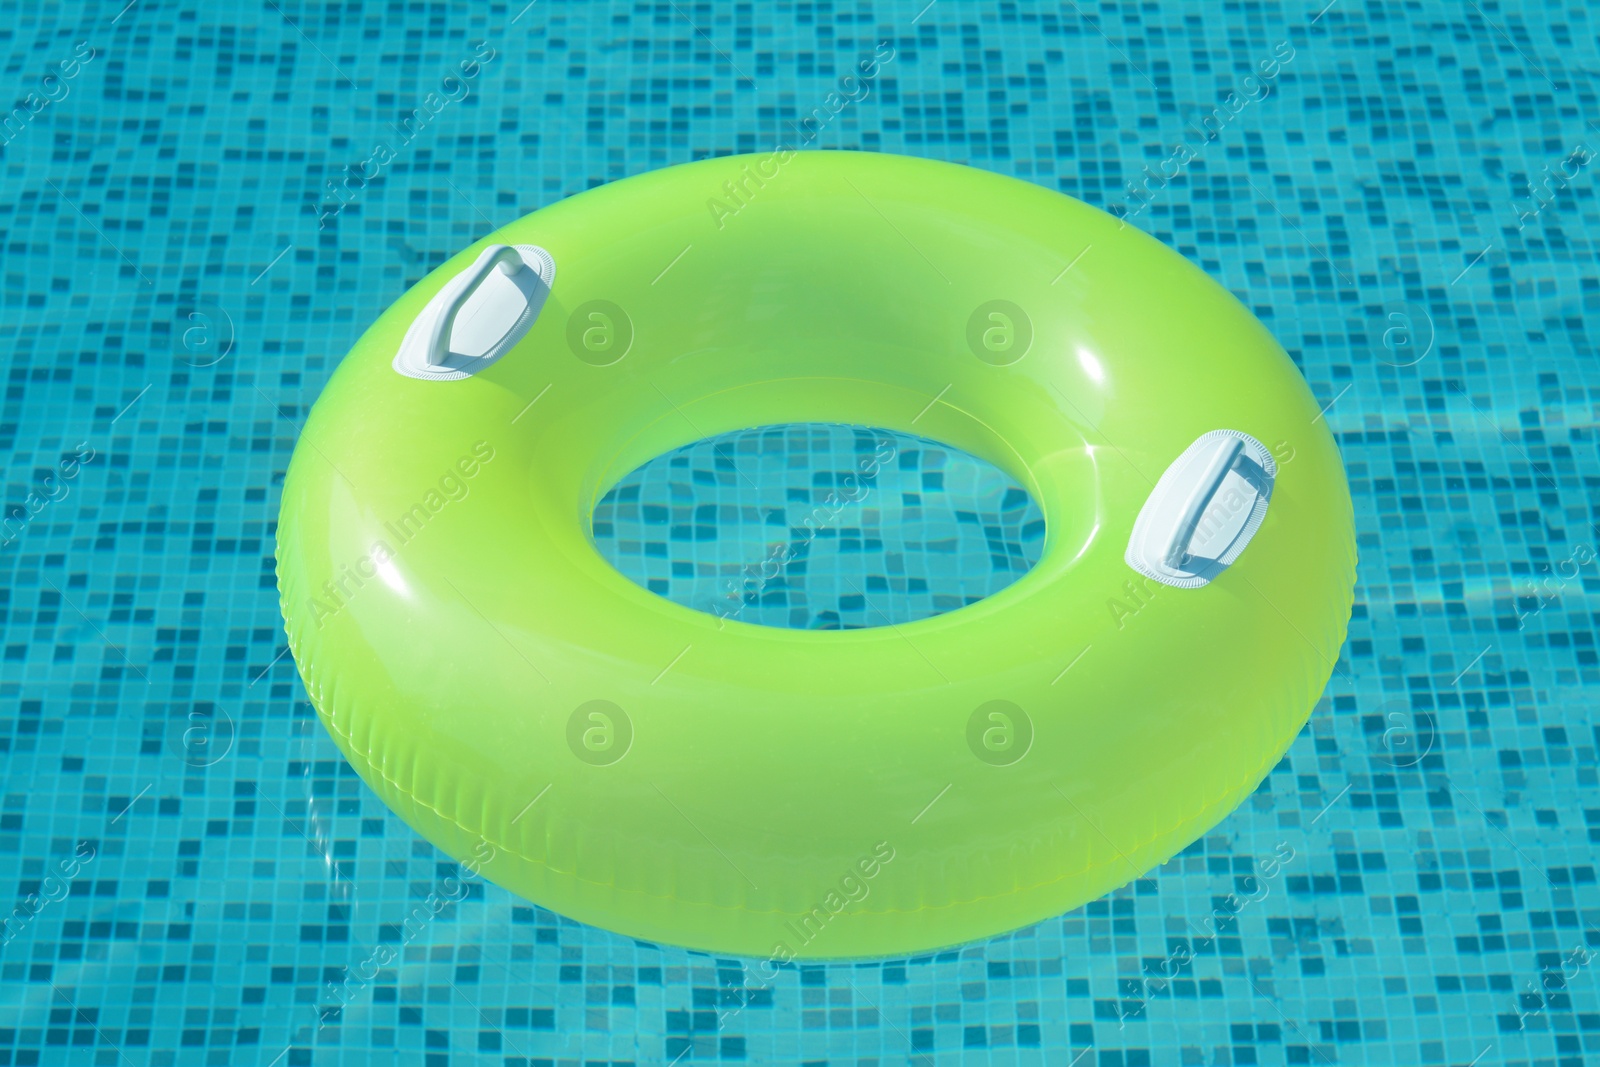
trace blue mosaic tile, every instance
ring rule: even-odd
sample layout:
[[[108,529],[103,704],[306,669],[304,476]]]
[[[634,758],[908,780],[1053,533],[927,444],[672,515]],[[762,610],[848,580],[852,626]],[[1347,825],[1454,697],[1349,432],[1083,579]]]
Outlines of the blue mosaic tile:
[[[0,1064],[615,1064],[676,1063],[1197,1065],[1572,1065],[1600,1063],[1597,727],[1600,501],[1596,152],[1600,150],[1600,16],[1581,3],[963,3],[395,3],[0,3],[0,343],[7,369],[0,444],[6,458],[0,560],[0,885],[11,902],[0,946]],[[284,468],[308,406],[367,322],[436,264],[489,229],[577,191],[649,169],[790,140],[852,64],[886,42],[895,51],[867,94],[812,128],[806,148],[901,152],[968,163],[1055,188],[1124,216],[1218,278],[1272,328],[1307,376],[1348,463],[1361,555],[1354,617],[1341,663],[1304,733],[1248,803],[1185,853],[1104,899],[1001,939],[915,959],[790,967],[766,985],[754,963],[638,943],[573,923],[465,875],[386,811],[349,770],[315,719],[286,654],[273,585],[273,527]],[[768,541],[759,495],[716,486],[716,545]],[[853,462],[848,434],[806,448],[811,474]],[[809,626],[839,608],[815,567],[807,574]],[[465,877],[466,894],[435,913],[426,903],[446,877]],[[968,564],[936,574],[959,592]]]
[[[900,624],[954,610],[999,591],[1028,571],[1042,554],[1045,527],[1042,513],[1028,493],[997,469],[965,452],[922,438],[880,429],[823,424],[793,424],[743,430],[694,443],[652,460],[614,485],[594,509],[592,537],[601,554],[628,578],[666,598],[724,619],[803,629],[844,629]]]

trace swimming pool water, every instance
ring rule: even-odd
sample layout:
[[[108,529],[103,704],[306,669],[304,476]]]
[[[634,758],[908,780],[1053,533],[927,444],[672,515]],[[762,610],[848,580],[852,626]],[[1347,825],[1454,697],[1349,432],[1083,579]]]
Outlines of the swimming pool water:
[[[898,625],[955,610],[998,592],[1025,574],[1041,557],[1045,531],[1043,515],[1029,493],[998,469],[958,449],[917,436],[869,427],[802,423],[751,428],[701,440],[652,459],[608,489],[593,513],[592,538],[601,555],[632,581],[677,603],[727,619],[780,627],[832,630]]]
[[[20,3],[0,1],[0,87],[14,100],[0,136],[0,339],[9,369],[0,432],[6,463],[0,686],[0,887],[14,903],[0,946],[0,1065],[806,1063],[1573,1065],[1600,1062],[1600,786],[1596,772],[1600,270],[1595,247],[1600,15],[1582,4],[1432,3],[593,3]],[[273,529],[282,475],[303,417],[342,354],[386,304],[471,239],[567,194],[654,167],[780,143],[933,156],[1008,173],[1116,210],[1217,277],[1271,327],[1305,373],[1348,464],[1362,560],[1345,653],[1306,730],[1250,801],[1178,858],[1102,900],[1020,932],[933,956],[791,969],[766,987],[750,962],[646,945],[569,922],[479,881],[435,917],[425,902],[458,869],[375,802],[320,729],[286,654],[273,581]],[[841,82],[858,59],[888,54],[870,84]],[[807,461],[827,471],[854,454],[830,444]]]

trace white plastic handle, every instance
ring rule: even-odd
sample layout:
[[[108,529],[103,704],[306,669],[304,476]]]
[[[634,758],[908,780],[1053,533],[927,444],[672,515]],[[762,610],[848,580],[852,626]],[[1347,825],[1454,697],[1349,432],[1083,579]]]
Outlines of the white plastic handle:
[[[1169,567],[1176,569],[1183,565],[1191,541],[1202,516],[1243,450],[1244,442],[1238,438],[1229,438],[1224,446],[1218,450],[1194,486],[1172,531],[1172,535],[1163,553],[1163,562]]]
[[[1190,589],[1208,584],[1237,560],[1263,523],[1278,469],[1271,452],[1254,437],[1237,430],[1219,429],[1202,434],[1167,467],[1151,491],[1133,524],[1124,558],[1133,570],[1165,585]]]
[[[510,245],[498,244],[487,247],[470,270],[458,276],[451,284],[455,289],[442,313],[435,318],[426,346],[426,362],[429,367],[442,365],[449,356],[449,342],[457,316],[469,298],[497,267],[506,277],[513,277],[525,268],[521,253]]]
[[[426,303],[407,329],[392,362],[393,370],[406,377],[433,382],[458,381],[479,374],[513,349],[522,340],[537,319],[555,282],[555,262],[548,251],[533,244],[492,244],[483,248],[468,267],[448,279]]]

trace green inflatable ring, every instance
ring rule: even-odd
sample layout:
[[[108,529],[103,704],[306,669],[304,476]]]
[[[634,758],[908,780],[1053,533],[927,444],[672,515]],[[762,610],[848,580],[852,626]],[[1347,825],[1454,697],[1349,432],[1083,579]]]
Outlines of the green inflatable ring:
[[[1351,504],[1337,449],[1306,384],[1263,326],[1228,293],[1159,242],[1082,203],[1024,182],[956,165],[886,155],[782,151],[681,165],[599,187],[516,221],[446,262],[403,296],[360,338],[313,408],[285,478],[277,567],[290,647],[325,727],[373,791],[424,837],[497,884],[560,914],[638,938],[777,960],[915,953],[997,934],[1076,908],[1164,862],[1224,817],[1261,782],[1305,723],[1338,657],[1352,600],[1355,555]],[[594,503],[627,472],[670,449],[729,430],[790,422],[862,424],[937,439],[994,463],[1034,495],[1048,527],[1041,562],[1004,591],[960,610],[903,625],[828,632],[766,628],[687,609],[634,585],[599,556],[588,533]]]

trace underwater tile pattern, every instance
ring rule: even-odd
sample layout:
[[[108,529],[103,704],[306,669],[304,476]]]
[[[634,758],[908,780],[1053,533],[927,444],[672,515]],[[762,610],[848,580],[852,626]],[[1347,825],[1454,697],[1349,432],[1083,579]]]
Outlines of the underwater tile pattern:
[[[1209,1065],[1572,1065],[1600,1063],[1600,783],[1597,779],[1600,266],[1595,247],[1600,13],[1578,0],[1369,3],[669,2],[2,3],[0,21],[0,345],[9,371],[0,423],[5,516],[0,562],[0,887],[9,902],[0,948],[0,1065],[645,1064],[671,1063]],[[1106,898],[1012,935],[928,957],[789,968],[766,986],[752,963],[647,945],[572,923],[479,881],[436,915],[427,901],[457,869],[374,801],[319,728],[284,649],[271,558],[279,487],[301,421],[336,362],[380,310],[445,257],[493,227],[581,189],[674,162],[774,146],[821,106],[804,147],[906,152],[1007,172],[1118,212],[1204,268],[1254,309],[1301,365],[1346,456],[1362,559],[1345,655],[1303,735],[1246,805],[1183,854]],[[870,86],[831,97],[852,65],[886,41],[894,52]]]
[[[1009,586],[1041,558],[1045,528],[1042,513],[1028,493],[995,467],[948,445],[888,430],[830,424],[791,424],[744,430],[701,440],[658,457],[621,479],[594,508],[592,537],[601,554],[624,575],[657,594],[721,618],[780,627],[838,629],[896,625],[952,611]]]

